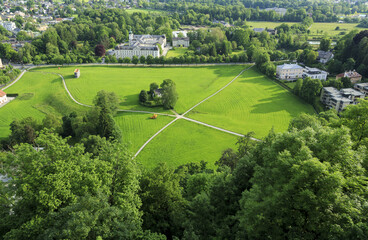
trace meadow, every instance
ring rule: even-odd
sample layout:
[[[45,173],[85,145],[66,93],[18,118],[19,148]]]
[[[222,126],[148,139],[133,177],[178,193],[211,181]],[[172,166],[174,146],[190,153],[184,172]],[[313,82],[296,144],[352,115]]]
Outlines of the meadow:
[[[46,114],[54,114],[58,116],[74,111],[84,111],[85,109],[76,104],[69,98],[62,85],[60,77],[54,74],[28,72],[24,74],[21,80],[4,91],[9,94],[14,93],[20,94],[17,98],[6,105],[0,108],[0,138],[5,138],[10,134],[9,125],[13,120],[28,117],[32,117],[38,120],[40,120],[44,118]]]
[[[235,148],[237,137],[226,133],[220,132],[204,126],[195,124],[181,119],[174,123],[155,138],[146,147],[137,157],[137,161],[148,168],[154,168],[159,162],[164,162],[171,167],[175,167],[192,162],[199,162],[203,160],[207,162],[210,168],[215,168],[215,162],[220,158],[222,151],[228,148]]]
[[[176,82],[179,98],[176,109],[181,114],[200,101],[212,94],[232,80],[242,69],[250,67],[246,65],[231,66],[171,67],[132,67],[110,66],[71,66],[58,68],[54,67],[39,68],[27,73],[15,84],[5,91],[9,93],[19,93],[18,98],[0,109],[1,116],[5,116],[0,119],[0,137],[4,138],[10,133],[9,125],[13,120],[31,116],[39,120],[49,113],[61,116],[72,111],[85,112],[88,108],[77,105],[69,97],[63,87],[60,77],[46,72],[59,73],[63,75],[72,94],[79,101],[86,104],[93,104],[93,99],[99,90],[114,91],[121,101],[120,109],[138,109],[156,112],[166,112],[160,108],[146,108],[138,104],[138,95],[141,89],[148,89],[150,82],[160,82],[164,79],[170,78]],[[255,132],[258,138],[264,137],[272,127],[277,132],[285,130],[290,120],[302,112],[313,113],[313,108],[256,71],[249,69],[223,91],[194,109],[186,116],[200,121],[240,133]],[[234,147],[238,137],[184,120],[179,119],[153,139],[138,156],[137,160],[146,167],[151,168],[162,162],[174,167],[191,162],[207,161],[210,167],[214,167],[215,162],[226,148]],[[159,115],[158,119],[150,119],[151,114],[119,112],[115,119],[123,134],[123,142],[133,154],[154,134],[174,118]],[[81,71],[81,77],[76,80],[73,76],[73,70],[78,67]]]
[[[63,67],[59,70],[58,68],[41,68],[37,71],[57,72],[63,75],[70,91],[75,98],[80,102],[86,104],[92,104],[97,92],[102,89],[115,92],[121,100],[120,109],[134,109],[172,113],[169,111],[164,111],[161,107],[152,109],[139,105],[138,96],[142,89],[149,90],[150,83],[154,82],[161,84],[164,79],[171,79],[176,83],[176,87],[179,97],[175,110],[179,113],[182,113],[223,86],[243,70],[246,66],[236,65],[238,66],[217,66],[195,67],[131,67],[111,66],[107,67],[87,66],[78,66],[81,72],[81,77],[77,79],[74,78],[73,72],[76,67]]]
[[[290,120],[302,112],[314,113],[312,106],[304,102],[300,99],[277,84],[271,81],[253,69],[250,69],[245,72],[227,88],[214,97],[195,108],[188,116],[189,117],[212,125],[243,134],[253,131],[256,137],[261,138],[267,135],[272,128],[277,132],[281,132],[286,130]]]
[[[311,27],[310,28],[310,33],[309,35],[310,39],[316,38],[317,39],[325,35],[326,34],[331,37],[337,37],[342,36],[341,33],[343,32],[347,33],[354,29],[363,30],[365,29],[357,27],[358,23],[320,23],[316,22],[318,23],[313,23]],[[252,28],[274,28],[282,24],[283,22],[277,22],[255,21],[250,21],[246,24]],[[296,22],[284,22],[290,26],[294,24],[296,24]],[[335,31],[336,27],[339,27],[339,29]]]

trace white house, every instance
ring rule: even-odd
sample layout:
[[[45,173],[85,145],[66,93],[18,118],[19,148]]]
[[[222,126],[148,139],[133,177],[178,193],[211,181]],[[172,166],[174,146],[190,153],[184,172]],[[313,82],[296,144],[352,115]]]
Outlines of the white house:
[[[283,80],[288,80],[290,81],[298,79],[303,77],[304,69],[304,68],[296,64],[285,64],[277,66],[276,71],[276,75],[278,79]]]
[[[160,57],[161,53],[160,52],[160,47],[163,48],[166,46],[166,35],[134,35],[131,31],[129,34],[129,42],[116,46],[114,50],[108,52],[109,55],[115,55],[117,59],[126,57],[133,58],[133,56],[141,57],[142,56],[146,57],[150,55],[154,57]]]
[[[326,81],[328,73],[325,71],[321,70],[317,68],[312,68],[306,67],[304,71],[303,78],[310,77],[312,79],[317,79],[321,80]]]
[[[175,47],[189,47],[190,43],[189,37],[184,37],[180,38],[173,38],[172,41],[172,46]]]
[[[2,21],[4,22],[0,22],[0,25],[6,29],[6,30],[11,31],[12,31],[16,29],[16,26],[14,22],[6,21]]]
[[[6,93],[1,90],[0,91],[0,104],[2,104],[6,102],[7,101],[7,97]]]
[[[326,105],[329,109],[334,109],[339,112],[340,112],[349,105],[357,104],[359,102],[356,100],[364,98],[365,94],[359,91],[355,90],[351,88],[345,88],[340,90],[340,91],[335,88],[331,87],[324,87],[322,90],[320,99],[322,103]]]
[[[3,66],[1,58],[0,59],[0,69],[1,69],[5,66]]]
[[[318,50],[318,55],[317,59],[319,62],[324,64],[333,59],[334,55],[332,52],[329,51],[325,52],[327,51]]]

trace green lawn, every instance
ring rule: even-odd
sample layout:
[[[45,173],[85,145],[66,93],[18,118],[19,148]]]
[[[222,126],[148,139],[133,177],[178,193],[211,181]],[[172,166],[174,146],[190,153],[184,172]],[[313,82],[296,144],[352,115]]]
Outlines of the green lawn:
[[[138,103],[138,94],[141,89],[148,89],[150,82],[160,82],[168,77],[176,82],[179,98],[176,109],[180,113],[184,112],[197,103],[218,90],[234,78],[240,71],[248,66],[235,65],[237,66],[185,67],[157,67],[83,66],[70,66],[59,69],[55,67],[41,68],[27,73],[15,84],[5,91],[9,93],[16,93],[20,94],[18,98],[0,109],[0,137],[6,137],[9,133],[9,125],[13,120],[30,116],[40,120],[48,113],[53,113],[61,116],[72,111],[83,112],[89,110],[72,102],[63,87],[60,77],[54,74],[47,74],[43,72],[53,72],[62,74],[65,78],[69,89],[76,99],[82,103],[91,104],[97,92],[102,89],[115,92],[121,100],[120,109],[142,109],[156,112],[163,111],[158,108],[154,109],[141,107]],[[273,126],[276,132],[286,129],[291,118],[302,112],[314,113],[311,107],[261,74],[253,70],[248,70],[226,89],[197,107],[188,116],[206,123],[241,133],[254,131],[259,138],[264,137]],[[153,167],[159,162],[166,162],[171,166],[175,167],[182,164],[204,160],[209,162],[212,168],[224,149],[235,146],[237,137],[181,119],[177,121],[162,132],[138,155],[138,161],[147,167]],[[115,119],[122,131],[123,142],[128,144],[128,149],[134,153],[155,133],[174,118],[161,116],[154,120],[150,119],[151,114],[129,113],[124,112],[117,115]],[[78,67],[81,71],[81,77],[77,79],[73,78],[73,70]]]
[[[136,153],[141,146],[154,134],[168,123],[174,119],[173,117],[160,116],[156,119],[150,119],[151,114],[131,113],[127,113],[118,113],[115,117],[116,122],[119,126],[122,132],[123,138],[123,142],[128,145],[128,149],[135,153]]]
[[[17,93],[20,95],[15,100],[0,108],[0,139],[8,136],[10,132],[9,125],[14,119],[20,119],[31,116],[39,120],[43,119],[46,114],[55,114],[60,116],[63,114],[73,111],[82,111],[86,109],[73,103],[64,90],[59,76],[52,74],[47,74],[31,72],[27,72],[17,83],[5,90],[6,93]]]
[[[163,112],[162,107],[152,109],[139,105],[138,98],[138,94],[142,89],[149,90],[150,83],[155,82],[159,84],[165,79],[172,79],[176,84],[179,97],[175,110],[180,113],[185,111],[229,82],[246,66],[236,65],[238,66],[220,66],[198,67],[128,67],[112,66],[108,67],[90,66],[80,66],[81,77],[77,79],[73,77],[73,72],[76,67],[64,67],[59,70],[56,68],[42,68],[38,71],[48,71],[61,73],[65,78],[69,89],[74,97],[79,101],[86,104],[92,104],[94,98],[97,92],[103,89],[107,91],[113,91],[117,94],[121,101],[120,107],[123,109],[138,109],[159,112]]]
[[[256,137],[265,137],[272,128],[277,132],[286,131],[290,120],[302,112],[313,113],[313,109],[311,105],[307,104],[277,84],[271,81],[254,70],[250,69],[242,74],[234,83],[214,97],[200,105],[191,112],[188,116],[194,119],[243,134],[252,131],[256,132]]]
[[[202,160],[209,162],[208,166],[214,168],[214,163],[220,158],[222,151],[229,147],[234,148],[238,137],[229,134],[220,132],[204,126],[199,125],[183,120],[178,120],[162,132],[148,144],[144,150],[137,156],[137,161],[148,168],[152,168],[161,162],[166,162],[168,166],[176,167],[180,165],[192,162],[199,162]]]
[[[188,50],[188,48],[184,47],[177,47],[173,50],[169,50],[166,57],[168,58],[173,57],[179,57],[185,55],[186,52],[191,53],[194,51]]]
[[[347,33],[354,29],[357,29],[364,30],[363,28],[359,28],[357,27],[358,23],[313,23],[311,27],[310,28],[310,39],[317,38],[317,39],[325,35],[326,34],[331,37],[342,36],[340,35],[339,35],[342,31]],[[255,21],[250,21],[246,23],[251,29],[256,28],[274,28],[284,23],[288,24],[290,26],[296,23],[297,22],[277,22]],[[335,30],[337,26],[339,26],[340,30]],[[317,32],[318,29],[318,34]]]

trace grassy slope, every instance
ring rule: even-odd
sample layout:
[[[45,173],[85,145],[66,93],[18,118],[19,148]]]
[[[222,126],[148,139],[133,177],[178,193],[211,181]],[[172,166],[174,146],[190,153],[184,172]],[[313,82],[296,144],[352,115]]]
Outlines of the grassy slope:
[[[75,104],[72,101],[67,95],[63,88],[60,77],[53,74],[46,74],[31,72],[27,72],[17,83],[5,90],[8,93],[18,93],[20,96],[0,109],[0,139],[8,136],[10,132],[9,125],[14,119],[19,119],[31,116],[40,120],[48,113],[55,114],[60,116],[63,114],[73,111],[84,111],[86,109]]]
[[[165,130],[149,143],[143,151],[137,156],[137,161],[148,168],[152,168],[161,162],[166,162],[169,166],[176,167],[183,164],[191,162],[197,162],[204,160],[208,162],[208,167],[214,167],[214,163],[219,159],[223,150],[230,147],[234,148],[237,139],[235,136],[217,131],[206,127],[182,120],[178,120]]]
[[[254,131],[257,137],[264,137],[273,126],[275,131],[280,132],[286,130],[290,120],[302,112],[313,113],[312,106],[304,103],[300,99],[252,69],[250,69],[242,74],[234,83],[214,97],[195,108],[189,115],[191,118],[233,131],[241,133],[246,133],[250,131]]]
[[[187,49],[189,48],[183,47],[176,47],[175,50],[170,50],[167,55],[166,57],[170,58],[171,57],[179,57],[183,55],[185,55],[186,52],[194,52],[190,50]]]
[[[149,90],[149,84],[153,82],[161,83],[165,79],[172,79],[176,83],[179,99],[175,108],[177,112],[184,112],[198,102],[211,94],[233,79],[246,66],[220,66],[198,67],[127,67],[113,66],[107,67],[85,66],[80,66],[81,73],[81,77],[78,79],[73,78],[73,72],[75,67],[64,67],[59,70],[56,68],[40,69],[40,71],[49,71],[62,73],[65,78],[69,89],[75,98],[82,103],[91,104],[97,92],[102,89],[115,92],[122,102],[120,107],[123,109],[138,109],[151,111],[162,112],[162,108],[149,108],[140,106],[138,102],[138,94],[142,89]]]

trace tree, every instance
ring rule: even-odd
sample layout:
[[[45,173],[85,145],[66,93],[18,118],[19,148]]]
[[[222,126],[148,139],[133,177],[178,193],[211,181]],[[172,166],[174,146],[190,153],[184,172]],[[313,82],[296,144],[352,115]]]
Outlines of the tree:
[[[105,55],[105,49],[104,45],[100,44],[96,46],[95,49],[95,55],[101,57]]]
[[[105,111],[110,114],[115,115],[119,105],[119,100],[115,93],[113,92],[107,92],[104,90],[102,90],[98,92],[94,100],[95,107],[96,106],[107,110]]]
[[[133,64],[138,64],[139,62],[139,58],[137,56],[133,56],[132,61]]]
[[[308,77],[303,80],[303,83],[301,91],[301,96],[307,101],[312,104],[314,103],[316,97],[320,95],[320,92],[322,88],[322,84],[320,80],[318,79],[312,79]]]
[[[159,87],[157,83],[154,82],[150,84],[150,89],[149,94],[153,94],[155,92],[153,91],[159,88]]]
[[[234,151],[233,149],[229,148],[225,150],[224,150],[221,157],[218,161],[216,161],[215,165],[220,166],[218,167],[226,166],[230,167],[231,170],[235,170],[234,169],[236,165],[238,160],[238,156]]]
[[[15,144],[25,143],[34,144],[34,141],[37,136],[36,131],[40,130],[40,126],[38,122],[34,119],[32,117],[28,117],[21,120],[16,120],[11,123],[10,126],[11,133],[9,137],[9,141],[11,145],[17,145]]]
[[[35,141],[37,145],[44,147],[42,151],[34,150],[32,145],[26,144],[15,147],[14,152],[0,156],[6,175],[11,177],[10,184],[6,189],[10,195],[9,199],[11,208],[4,205],[0,206],[0,212],[7,212],[1,224],[5,233],[4,239],[87,239],[101,236],[105,239],[137,239],[137,236],[142,235],[141,224],[141,214],[139,210],[141,203],[138,194],[139,185],[138,181],[139,173],[136,163],[126,149],[119,144],[105,141],[104,147],[100,149],[99,158],[92,158],[90,154],[85,154],[82,145],[78,144],[72,146],[59,136],[46,132],[41,132],[40,136]]]
[[[301,92],[303,84],[303,79],[298,79],[296,82],[295,87],[294,85],[293,92],[297,95],[301,95]]]
[[[162,90],[163,88],[162,101],[164,108],[169,109],[173,109],[175,106],[178,99],[178,95],[176,91],[176,84],[170,79],[165,79],[161,85]]]
[[[179,178],[172,169],[168,168],[165,164],[159,164],[156,168],[144,174],[140,183],[141,189],[139,194],[142,201],[143,219],[143,227],[144,229],[165,234],[168,239],[172,239],[172,237],[179,234],[184,216],[185,201],[181,193],[182,189],[179,183]]]
[[[240,222],[240,229],[244,229],[249,238],[262,239],[270,238],[283,239],[300,238],[304,239],[349,238],[356,238],[359,233],[364,234],[367,226],[365,222],[366,214],[362,214],[362,201],[365,202],[362,192],[367,181],[360,165],[361,159],[352,153],[352,143],[349,136],[349,131],[345,128],[333,129],[319,125],[312,128],[310,127],[301,130],[295,129],[289,132],[278,134],[271,133],[264,142],[259,144],[251,156],[257,164],[252,180],[252,189],[244,192],[240,202],[241,210],[238,215]],[[355,188],[351,186],[352,179],[359,179]]]
[[[142,55],[139,59],[139,61],[141,64],[145,64],[146,60],[145,56]]]
[[[324,51],[328,51],[330,48],[332,41],[330,38],[326,37],[324,39],[323,37],[320,41],[320,50]]]
[[[144,90],[143,89],[140,93],[139,97],[139,101],[143,103],[147,101],[148,99],[148,95],[146,91]]]
[[[345,71],[349,71],[354,69],[356,61],[355,63],[355,60],[352,58],[348,58],[344,64],[343,63],[344,69]]]

